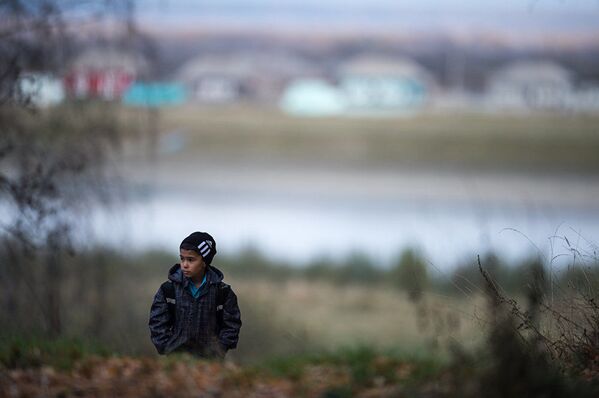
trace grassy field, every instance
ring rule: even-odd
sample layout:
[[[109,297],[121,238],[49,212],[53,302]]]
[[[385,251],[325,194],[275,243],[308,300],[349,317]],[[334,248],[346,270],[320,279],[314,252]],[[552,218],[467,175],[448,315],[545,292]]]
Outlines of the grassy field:
[[[242,277],[228,274],[225,280],[233,286],[239,298],[243,324],[238,350],[231,351],[231,358],[240,363],[253,364],[277,357],[335,350],[347,347],[366,346],[375,349],[399,351],[411,355],[433,354],[443,356],[449,344],[456,342],[468,348],[481,337],[486,321],[484,300],[475,294],[446,296],[429,290],[416,302],[410,300],[406,292],[383,282],[366,284],[346,283],[342,284],[320,279],[309,280],[298,276],[273,279],[266,273]],[[92,336],[110,351],[131,355],[156,355],[150,340],[147,326],[150,306],[154,295],[161,283],[165,280],[167,259],[159,255],[148,255],[147,260],[143,257],[128,260],[129,265],[113,258],[107,270],[109,279],[104,295],[102,330],[96,329],[97,296],[94,285],[94,273],[87,274],[85,270],[93,269],[94,265],[73,264],[73,279],[68,281],[63,292],[65,302],[73,303],[64,314],[65,337]],[[89,289],[90,294],[82,294],[82,289]],[[31,317],[39,316],[33,311]]]
[[[356,285],[339,286],[325,282],[312,282],[302,279],[293,279],[279,282],[271,280],[227,278],[239,297],[243,325],[238,349],[230,353],[232,358],[241,363],[257,363],[270,358],[364,346],[384,350],[395,350],[411,355],[443,355],[449,343],[458,343],[468,348],[482,336],[485,323],[484,315],[484,301],[476,296],[464,299],[428,293],[416,303],[410,301],[406,293],[383,285],[360,286]],[[145,284],[144,290],[137,293],[140,305],[138,311],[144,315],[161,280],[157,278]]]
[[[141,128],[154,129],[164,138],[175,132],[185,138],[185,150],[172,155],[174,161],[190,158],[225,159],[243,161],[283,161],[314,165],[371,167],[420,167],[545,172],[574,172],[599,173],[599,116],[538,114],[525,116],[489,115],[417,115],[412,117],[362,118],[297,118],[288,116],[274,109],[240,107],[206,108],[181,107],[165,110],[149,119],[132,111],[128,111],[129,120]]]
[[[235,282],[242,302],[257,302],[272,309],[268,312],[274,314],[284,321],[282,325],[294,326],[305,334],[309,339],[324,347],[336,347],[355,344],[365,344],[379,348],[396,346],[415,351],[426,349],[428,344],[436,344],[437,340],[453,338],[463,342],[471,339],[476,333],[475,307],[479,304],[475,299],[464,300],[436,296],[432,293],[424,297],[421,302],[415,303],[409,301],[405,293],[385,286],[335,286],[327,283],[293,280],[278,284],[270,282]]]
[[[284,281],[226,278],[238,295],[243,324],[238,349],[230,353],[230,359],[242,364],[258,364],[275,358],[332,352],[342,349],[365,347],[376,351],[400,353],[407,356],[444,358],[450,345],[456,343],[469,349],[482,337],[486,322],[484,299],[476,297],[467,298],[445,297],[429,291],[417,302],[410,301],[406,293],[381,284],[365,286],[349,284],[343,286],[294,278]],[[98,306],[93,297],[79,299],[64,312],[64,338],[74,338],[82,344],[73,355],[101,348],[101,352],[158,357],[151,343],[147,324],[150,306],[154,295],[164,278],[138,276],[132,286],[130,277],[115,277],[106,291],[107,298],[102,307],[105,313],[100,330],[94,320]],[[31,334],[19,328],[7,336],[7,329],[1,334],[0,355],[2,362],[38,363],[49,359],[37,358],[35,353],[24,353],[22,358],[7,360],[14,348],[23,345],[25,351],[40,344],[48,345],[44,339],[33,336],[32,347],[27,342]],[[63,292],[64,299],[70,302],[77,299],[78,286],[67,286]],[[67,345],[58,345],[57,350],[68,351],[66,363],[71,356]],[[31,311],[30,316],[37,319],[37,311]],[[128,275],[136,275],[135,270],[129,270]]]

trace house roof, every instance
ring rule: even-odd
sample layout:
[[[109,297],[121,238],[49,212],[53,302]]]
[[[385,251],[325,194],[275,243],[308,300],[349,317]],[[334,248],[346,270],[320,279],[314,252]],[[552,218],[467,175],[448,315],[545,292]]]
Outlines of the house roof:
[[[191,81],[205,75],[212,75],[227,76],[233,78],[245,78],[254,76],[267,77],[283,77],[308,76],[312,75],[316,72],[315,68],[306,61],[296,56],[285,53],[267,53],[243,52],[239,53],[218,55],[201,55],[194,58],[184,64],[177,74],[177,79],[184,82]]]
[[[109,48],[103,49],[96,48],[85,51],[75,58],[71,64],[71,68],[78,69],[88,69],[101,70],[112,69],[121,70],[134,75],[146,73],[149,66],[147,62],[141,55]]]
[[[410,59],[401,57],[367,56],[359,56],[341,65],[338,70],[340,75],[346,76],[349,75],[372,76],[394,76],[411,77],[431,81],[432,77],[426,69]]]
[[[562,66],[554,62],[543,60],[545,61],[517,61],[507,65],[499,69],[491,75],[491,80],[497,82],[528,83],[541,82],[550,83],[548,82],[570,84],[572,80],[572,73]]]

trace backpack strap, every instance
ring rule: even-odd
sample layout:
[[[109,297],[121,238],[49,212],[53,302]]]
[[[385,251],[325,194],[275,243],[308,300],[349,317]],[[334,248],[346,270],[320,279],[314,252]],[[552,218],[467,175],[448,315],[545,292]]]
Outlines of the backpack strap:
[[[162,291],[167,303],[170,317],[172,323],[174,323],[176,315],[176,302],[175,289],[172,281],[168,280],[162,284],[160,288]]]
[[[216,313],[218,333],[222,328],[224,323],[223,320],[224,304],[228,297],[229,293],[231,289],[230,285],[227,284],[221,281],[218,285],[216,300]]]

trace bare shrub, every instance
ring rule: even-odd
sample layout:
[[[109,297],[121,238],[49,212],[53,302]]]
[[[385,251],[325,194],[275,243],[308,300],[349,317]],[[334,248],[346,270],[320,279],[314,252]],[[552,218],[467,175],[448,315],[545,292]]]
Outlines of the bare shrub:
[[[597,303],[597,291],[589,278],[586,285],[564,285],[564,281],[548,274],[540,261],[532,266],[525,295],[526,301],[525,305],[507,296],[478,259],[479,270],[486,283],[489,300],[489,313],[491,320],[488,344],[490,355],[490,365],[481,382],[487,391],[497,392],[496,396],[578,396],[588,396],[592,391],[592,387],[598,379],[599,341],[599,307]]]
[[[41,321],[34,327],[25,330],[40,330],[53,337],[63,333],[62,304],[63,265],[65,256],[72,255],[75,242],[86,241],[76,236],[81,232],[91,202],[106,202],[112,197],[114,176],[107,167],[119,151],[123,132],[116,106],[110,103],[86,101],[39,109],[32,100],[33,93],[23,90],[22,82],[28,72],[55,73],[63,71],[65,60],[73,48],[73,31],[64,15],[82,10],[96,18],[101,14],[128,18],[126,5],[129,1],[92,4],[51,0],[28,1],[12,0],[0,2],[0,210],[8,215],[2,219],[1,245],[5,258],[0,268],[0,284],[4,292],[1,304],[10,329],[21,330],[35,319],[33,307],[39,309]]]

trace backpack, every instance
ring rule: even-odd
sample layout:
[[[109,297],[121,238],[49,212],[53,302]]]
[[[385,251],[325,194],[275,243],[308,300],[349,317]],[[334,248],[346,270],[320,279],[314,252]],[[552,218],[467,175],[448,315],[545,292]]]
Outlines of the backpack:
[[[223,312],[224,304],[230,291],[230,285],[227,284],[221,281],[218,285],[216,300],[216,316],[218,332],[223,328]],[[160,288],[165,296],[169,311],[170,319],[174,322],[176,315],[176,307],[175,288],[173,283],[169,279],[162,284]]]

